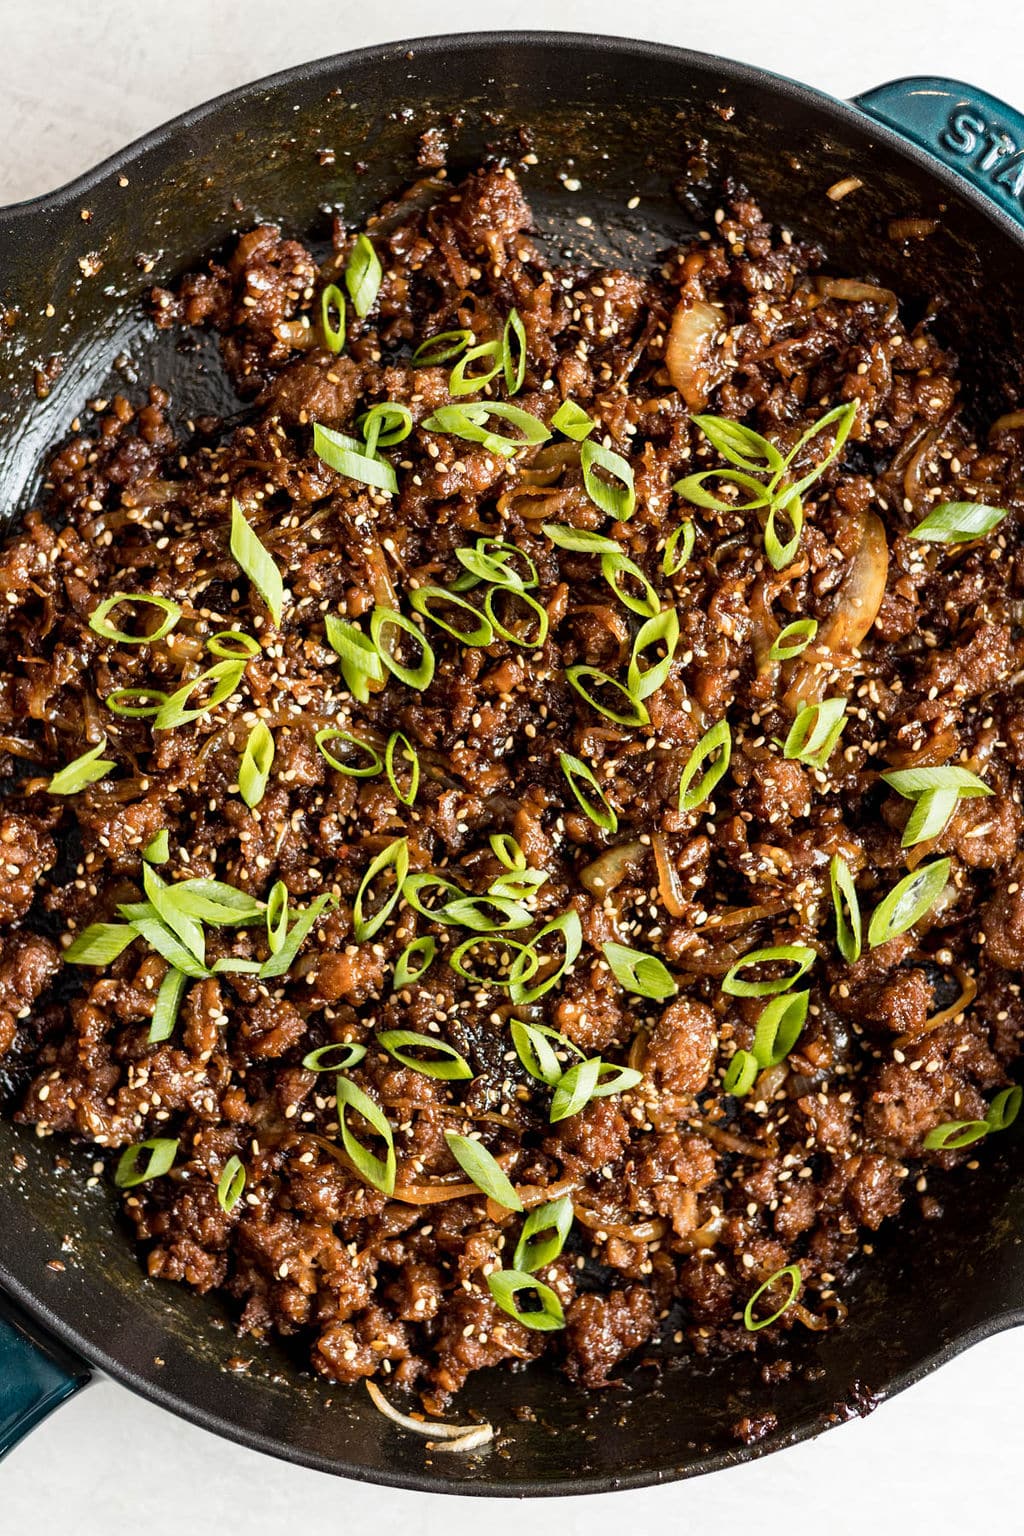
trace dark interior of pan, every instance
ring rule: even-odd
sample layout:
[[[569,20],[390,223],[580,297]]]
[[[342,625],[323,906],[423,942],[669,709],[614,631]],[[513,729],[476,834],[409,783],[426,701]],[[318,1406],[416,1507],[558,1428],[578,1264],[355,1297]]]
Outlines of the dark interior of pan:
[[[541,235],[552,251],[641,265],[714,214],[724,176],[751,186],[771,217],[827,246],[830,272],[891,283],[920,311],[936,309],[940,331],[959,347],[980,419],[1014,401],[1024,341],[1020,244],[946,175],[852,110],[756,71],[665,48],[600,39],[483,37],[394,46],[318,63],[237,93],[160,132],[70,189],[0,215],[0,471],[5,513],[31,504],[44,451],[91,398],[118,390],[138,398],[150,378],[172,387],[180,421],[204,409],[231,409],[212,350],[181,334],[158,334],[141,318],[140,298],[154,281],[167,281],[238,230],[266,217],[301,235],[324,234],[330,208],[354,225],[417,175],[417,136],[436,124],[449,142],[452,176],[494,154],[519,163]],[[225,1313],[181,1287],[145,1282],[102,1180],[87,1189],[93,1153],[36,1139],[0,1121],[0,1283],[69,1342],[154,1398],[231,1437],[324,1469],[401,1485],[486,1493],[580,1492],[641,1484],[697,1472],[782,1445],[865,1408],[978,1336],[1018,1318],[1024,1305],[1024,1175],[1013,1139],[975,1175],[937,1187],[944,1218],[886,1229],[844,1291],[850,1321],[834,1333],[795,1331],[784,1347],[793,1369],[787,1382],[766,1386],[761,1367],[773,1352],[724,1361],[663,1352],[635,1364],[619,1384],[587,1397],[552,1370],[480,1374],[467,1385],[458,1416],[485,1415],[501,1428],[496,1448],[479,1458],[434,1455],[377,1415],[362,1388],[343,1389],[310,1378],[284,1350],[238,1340]],[[939,219],[938,233],[909,250],[886,239],[888,220],[913,214]],[[57,353],[64,365],[46,399],[36,398],[32,370]],[[864,182],[857,194],[833,203],[824,190],[849,175]],[[745,1418],[763,1435],[749,1447],[735,1429]],[[580,191],[567,192],[559,173],[579,180]]]

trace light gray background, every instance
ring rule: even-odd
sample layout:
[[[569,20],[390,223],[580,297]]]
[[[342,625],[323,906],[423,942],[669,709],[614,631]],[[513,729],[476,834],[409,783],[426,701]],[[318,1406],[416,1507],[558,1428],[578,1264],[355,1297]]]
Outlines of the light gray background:
[[[596,1499],[573,1498],[525,1512],[510,1502],[444,1499],[347,1484],[248,1453],[172,1418],[106,1381],[91,1388],[38,1430],[0,1469],[0,1533],[31,1536],[42,1527],[86,1536],[225,1536],[281,1536],[299,1529],[389,1536],[412,1528],[418,1535],[473,1536],[484,1522],[494,1536],[519,1536],[524,1522],[557,1521],[565,1536],[608,1536],[624,1520],[630,1533],[664,1520],[675,1529],[791,1536],[819,1518],[830,1536],[903,1532],[939,1536],[981,1528],[1024,1531],[1019,1479],[1020,1413],[1024,1390],[1024,1335],[1005,1335],[980,1346],[872,1416],[784,1454],[691,1484]],[[484,6],[477,0],[392,0],[388,6],[328,0],[174,0],[164,6],[137,0],[0,0],[0,204],[48,191],[157,123],[231,86],[306,59],[378,41],[473,28],[529,27],[634,34],[754,62],[844,96],[908,73],[958,76],[1024,106],[1024,26],[1019,0],[985,0],[984,7],[951,0],[774,0],[709,0],[699,7],[665,0],[528,0]]]

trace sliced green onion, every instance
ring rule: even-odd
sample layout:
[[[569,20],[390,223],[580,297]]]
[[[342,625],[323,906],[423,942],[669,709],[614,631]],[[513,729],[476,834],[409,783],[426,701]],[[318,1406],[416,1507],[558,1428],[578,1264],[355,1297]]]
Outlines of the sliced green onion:
[[[360,884],[352,911],[354,937],[357,943],[363,942],[379,931],[398,902],[407,873],[409,860],[408,841],[407,837],[400,837],[391,842],[373,859]],[[390,894],[372,915],[367,916],[364,911],[364,905],[375,880],[389,870],[393,870],[395,883]]]
[[[597,1057],[584,1060],[575,1064],[562,1074],[555,1088],[550,1111],[550,1123],[557,1123],[578,1113],[593,1099],[624,1092],[638,1085],[642,1080],[642,1074],[635,1069],[618,1067]]]
[[[206,649],[212,654],[220,658],[236,660],[249,658],[260,654],[261,648],[259,641],[244,631],[230,629],[217,632],[209,637],[206,642]]]
[[[532,979],[539,967],[539,957],[532,947],[502,935],[478,934],[458,946],[449,957],[449,965],[453,971],[471,984],[487,990],[501,990],[519,986]],[[467,969],[465,958],[479,948],[498,951],[497,958],[500,964],[508,955],[512,968],[504,978],[498,975],[487,976]]]
[[[794,484],[784,488],[783,496],[801,495],[821,477],[827,467],[834,461],[847,440],[857,415],[858,401],[852,400],[829,411],[805,431],[786,456],[781,468],[777,470],[769,488],[770,495],[775,498],[786,471],[801,451],[815,438],[832,426],[836,426],[836,433],[831,447],[825,457]]]
[[[791,563],[799,545],[804,521],[803,507],[799,498],[793,491],[787,491],[779,500],[771,502],[764,530],[764,547],[770,563],[775,570],[782,570]],[[780,514],[789,519],[791,531],[790,537],[784,541],[779,536],[775,521]]]
[[[540,530],[557,546],[574,552],[602,554],[617,556],[622,553],[622,546],[615,539],[586,530],[563,524],[543,523]]]
[[[460,548],[455,551],[456,557],[470,575],[478,579],[501,586],[519,589],[537,586],[539,578],[535,564],[529,556],[512,543],[490,537],[477,539],[475,548]],[[525,575],[514,569],[513,561],[521,561],[525,569]]]
[[[395,446],[409,436],[413,427],[413,417],[408,407],[398,402],[387,401],[375,405],[357,419],[357,425],[362,432],[366,445],[366,452],[371,457],[375,457],[379,448]]]
[[[321,328],[326,349],[334,354],[340,353],[345,346],[346,301],[341,289],[336,284],[328,284],[321,292],[320,307]],[[338,318],[335,326],[332,317],[332,311],[336,312]]]
[[[594,708],[608,719],[626,726],[637,726],[649,724],[650,720],[649,712],[641,699],[632,694],[627,687],[596,667],[585,665],[575,665],[566,670],[565,677],[572,687]],[[603,689],[609,689],[622,695],[629,706],[615,709],[601,702],[584,684],[591,679]]]
[[[316,1073],[331,1071],[340,1072],[355,1066],[366,1057],[366,1046],[356,1042],[345,1041],[330,1043],[307,1054],[302,1061],[302,1067],[306,1070]]]
[[[526,1216],[513,1257],[513,1269],[529,1275],[551,1264],[561,1253],[574,1219],[573,1203],[569,1194],[534,1209]]]
[[[169,857],[169,835],[166,829],[160,829],[142,851],[142,858],[151,864],[160,864],[166,862]]]
[[[751,1052],[741,1048],[736,1051],[730,1061],[722,1081],[723,1092],[736,1097],[746,1097],[755,1083],[759,1069],[757,1059]]]
[[[420,763],[417,751],[404,733],[395,730],[389,737],[385,751],[385,766],[387,778],[394,793],[400,802],[408,807],[412,806],[415,802],[420,780]],[[399,781],[396,769],[396,753],[400,750],[402,757],[409,766],[409,783],[403,788]]]
[[[419,872],[407,877],[404,883],[402,894],[405,901],[422,915],[438,923],[447,924],[452,923],[447,911],[453,900],[465,899],[465,892],[446,878],[434,872]],[[448,899],[434,907],[427,905],[420,892],[435,889],[443,891]]]
[[[954,813],[960,796],[955,789],[938,789],[926,792],[916,800],[902,835],[901,846],[907,848],[938,837],[946,827]]]
[[[503,368],[501,341],[491,341],[474,345],[463,352],[450,375],[448,383],[449,394],[455,398],[478,392],[495,379]],[[483,360],[484,365],[479,372],[472,374],[468,371],[472,364]],[[486,366],[492,362],[494,366]]]
[[[662,573],[669,577],[678,574],[688,563],[692,555],[695,543],[696,531],[692,519],[687,518],[680,523],[667,540],[662,558]]]
[[[838,854],[832,857],[830,864],[830,887],[835,917],[837,947],[845,960],[852,965],[859,959],[862,949],[862,919],[859,901],[853,876],[845,860]]]
[[[433,649],[420,629],[406,616],[392,609],[376,607],[371,616],[371,634],[379,654],[385,665],[393,674],[408,685],[421,691],[429,687],[434,675],[435,659]],[[387,633],[389,629],[397,629],[410,636],[420,650],[420,661],[415,667],[410,667],[399,661],[394,653],[393,644],[389,639]]]
[[[794,720],[786,739],[783,750],[786,759],[799,761],[823,770],[833,752],[846,723],[846,700],[839,697],[832,697],[802,707]]]
[[[506,390],[511,397],[517,394],[522,387],[525,377],[527,358],[527,341],[524,323],[514,307],[510,312],[503,331],[501,353]]]
[[[499,862],[509,871],[521,871],[526,869],[527,865],[526,855],[518,841],[511,834],[498,832],[489,835],[489,844]]]
[[[762,1283],[749,1299],[745,1307],[743,1317],[744,1325],[748,1331],[754,1332],[764,1328],[778,1320],[796,1300],[802,1285],[802,1275],[798,1264],[791,1264],[780,1269]],[[774,1312],[763,1318],[755,1319],[753,1308],[763,1295],[783,1279],[789,1283],[789,1295],[782,1305]]]
[[[768,653],[769,660],[782,662],[787,661],[802,653],[815,637],[818,629],[818,621],[812,618],[793,621],[780,630]]]
[[[274,884],[269,894],[266,909],[266,929],[268,946],[272,955],[278,954],[286,941],[289,915],[289,892],[284,882],[279,879]]]
[[[199,878],[178,882],[173,887],[175,901],[181,911],[201,921],[220,926],[245,926],[262,920],[265,908],[263,903],[246,892],[221,881],[213,879]]]
[[[868,929],[868,943],[871,948],[875,948],[910,929],[930,910],[945,888],[949,878],[951,863],[950,858],[942,858],[921,866],[898,882],[873,912]]]
[[[412,608],[465,645],[478,646],[489,646],[493,640],[493,628],[490,620],[469,602],[453,591],[439,586],[427,585],[413,590],[408,598]],[[440,607],[447,605],[471,615],[475,622],[471,628],[460,629],[434,611],[433,605]]]
[[[508,1210],[523,1211],[522,1202],[501,1166],[487,1149],[478,1141],[454,1132],[445,1132],[445,1141],[453,1158],[476,1186],[491,1199]]]
[[[161,983],[152,1016],[148,1039],[149,1044],[159,1043],[171,1036],[176,1022],[182,998],[189,979],[174,967],[169,967]]]
[[[385,667],[374,642],[355,625],[332,615],[326,615],[324,623],[328,642],[341,660],[341,670],[347,686],[356,700],[365,704],[369,699],[371,682],[379,689],[386,681]]]
[[[561,1330],[565,1325],[564,1312],[557,1294],[548,1286],[529,1274],[514,1270],[503,1269],[487,1274],[487,1284],[495,1304],[523,1326],[539,1331]],[[520,1292],[526,1292],[537,1305],[523,1311],[516,1299]]]
[[[583,441],[581,448],[581,462],[585,488],[592,501],[604,512],[618,521],[624,521],[631,517],[636,505],[636,498],[633,469],[627,460],[617,453],[591,441]],[[612,482],[601,478],[597,472],[599,468],[612,477]]]
[[[723,718],[708,730],[696,745],[681,774],[678,793],[678,807],[681,812],[691,812],[706,802],[728,769],[731,758],[732,744],[731,728],[727,719]],[[710,767],[703,766],[710,761]]]
[[[898,794],[905,798],[914,799],[928,792],[936,790],[954,790],[963,798],[991,795],[992,791],[984,781],[970,770],[956,766],[943,766],[939,767],[887,771],[881,774],[881,779]]]
[[[1001,1131],[1009,1128],[1017,1120],[1024,1097],[1024,1089],[1019,1085],[1012,1085],[996,1094],[988,1108],[985,1118],[992,1131]]]
[[[219,1179],[216,1190],[218,1203],[225,1214],[230,1214],[242,1195],[246,1181],[246,1169],[237,1155],[232,1155],[225,1164]]]
[[[283,609],[284,595],[283,583],[280,571],[271,556],[250,526],[237,500],[232,497],[230,547],[231,553],[243,572],[257,589],[270,612],[276,626],[280,627]]]
[[[657,593],[641,569],[630,557],[619,552],[615,554],[604,554],[601,558],[601,572],[614,594],[628,609],[644,617],[656,616],[660,611],[660,599]],[[622,585],[623,576],[627,576],[642,587],[642,596],[637,596]]]
[[[588,818],[597,826],[609,833],[615,833],[618,825],[617,817],[591,768],[580,759],[562,751],[559,755],[559,762],[572,793]],[[588,798],[581,787],[581,783],[590,787],[594,792],[594,796]]]
[[[568,1038],[551,1027],[538,1024],[530,1024],[514,1019],[511,1024],[511,1037],[520,1062],[531,1077],[554,1088],[563,1076],[564,1069],[550,1041],[555,1041],[563,1050],[571,1053],[582,1059],[583,1054]]]
[[[118,909],[121,915],[129,918],[132,926],[141,938],[171,965],[193,979],[206,978],[210,973],[206,966],[192,952],[157,916],[150,902],[135,904],[122,904]]]
[[[226,660],[217,663],[169,696],[160,706],[155,715],[153,723],[155,729],[167,730],[196,721],[209,713],[236,692],[243,677],[246,663]],[[208,683],[214,683],[213,689],[204,704],[188,709],[188,701],[199,688]]]
[[[438,333],[421,343],[412,354],[412,361],[415,366],[436,366],[455,359],[465,350],[472,340],[472,332],[466,329],[457,329]]]
[[[672,489],[693,504],[709,510],[744,513],[754,511],[768,505],[770,500],[768,489],[759,481],[744,471],[733,469],[710,469],[686,476],[674,483]],[[704,487],[709,480],[722,481],[726,484],[748,492],[750,499],[744,502],[731,498],[717,497]]]
[[[388,461],[361,451],[353,438],[313,422],[313,441],[314,451],[321,461],[336,472],[356,481],[392,494],[398,493],[398,482],[394,469]]]
[[[484,609],[495,633],[509,643],[529,649],[539,649],[546,641],[549,629],[549,617],[545,608],[530,594],[522,589],[502,586],[490,589],[485,596]],[[496,615],[495,604],[499,599],[507,603],[519,603],[528,610],[520,631],[514,630]],[[534,633],[527,632],[532,618],[536,626]]]
[[[64,796],[76,793],[87,786],[102,779],[117,766],[115,760],[102,758],[102,754],[107,744],[107,739],[105,735],[98,744],[53,774],[47,786],[48,791],[53,794]]]
[[[179,604],[167,598],[149,594],[117,592],[98,606],[89,617],[89,627],[100,637],[125,645],[152,644],[162,639],[173,630],[183,612]],[[130,603],[146,605],[159,610],[163,615],[157,628],[149,634],[133,634],[114,626],[107,617],[112,611],[123,603]]]
[[[437,948],[436,940],[430,935],[422,935],[411,942],[402,952],[395,964],[393,978],[393,985],[396,991],[418,982],[428,971],[434,960]]]
[[[611,970],[622,987],[632,993],[660,1002],[678,992],[678,985],[662,961],[654,955],[609,940],[601,948]]]
[[[576,441],[582,441],[595,429],[596,423],[577,403],[570,399],[565,399],[551,418],[551,425],[564,435]]]
[[[366,1181],[389,1197],[394,1193],[397,1164],[392,1130],[380,1106],[350,1080],[339,1075],[336,1080],[336,1094],[337,1112],[344,1149],[359,1175]],[[349,1126],[347,1114],[348,1109],[360,1115],[385,1142],[387,1150],[383,1159],[376,1156],[357,1138]]]
[[[377,776],[383,769],[383,760],[373,745],[337,727],[325,727],[315,733],[315,743],[318,749],[331,768],[343,775],[360,778]],[[360,764],[358,756],[354,762],[344,761],[329,750],[327,743],[344,742],[366,756],[367,762]]]
[[[558,984],[578,957],[582,946],[582,925],[578,914],[574,908],[569,909],[544,925],[526,947],[513,968],[510,998],[517,1007],[534,1003]],[[563,945],[562,958],[558,965],[532,986],[525,985],[536,975],[542,962],[537,946],[546,938],[558,935]]]
[[[721,456],[742,470],[774,474],[784,467],[783,457],[772,443],[754,430],[730,418],[704,414],[691,416],[691,420],[709,440]]]
[[[924,1138],[923,1145],[926,1150],[950,1151],[959,1150],[973,1144],[987,1135],[992,1128],[986,1120],[963,1120],[942,1123],[928,1132]]]
[[[394,1029],[377,1034],[377,1042],[401,1065],[430,1078],[448,1081],[473,1079],[473,1071],[463,1056],[452,1046],[439,1038],[404,1029]],[[412,1054],[413,1050],[434,1052],[432,1059]]]
[[[129,718],[143,718],[157,715],[163,705],[167,703],[168,697],[165,692],[147,687],[117,688],[104,698],[103,703],[114,714]],[[142,699],[142,703],[129,702]]]
[[[382,280],[382,270],[380,261],[371,241],[364,233],[360,233],[355,240],[347,261],[344,275],[346,287],[356,313],[361,319],[366,317],[376,300]]]
[[[176,935],[200,964],[205,964],[205,938],[201,924],[179,905],[175,885],[166,883],[152,866],[143,863],[142,874],[145,893],[160,920]]]
[[[768,947],[751,951],[734,963],[722,981],[722,990],[726,995],[746,997],[768,996],[788,991],[809,971],[817,958],[815,950],[805,945],[794,944]],[[745,980],[741,973],[752,967],[771,962],[790,962],[796,967],[790,974],[764,981]]]
[[[971,501],[939,504],[918,523],[908,536],[924,541],[950,543],[966,542],[986,536],[995,530],[1008,514],[1007,510],[990,507],[981,503]]]
[[[257,720],[250,733],[240,762],[238,782],[241,796],[247,806],[253,808],[260,803],[265,793],[275,753],[274,738],[269,728],[263,720]]]
[[[483,895],[460,895],[446,904],[440,913],[435,913],[436,920],[482,933],[497,933],[529,926],[533,919],[530,913],[513,900],[489,892]]]
[[[259,975],[262,980],[285,974],[295,959],[302,944],[312,928],[323,912],[334,901],[330,893],[323,893],[297,915],[281,948],[259,967]]]
[[[644,622],[634,638],[627,678],[627,688],[634,697],[645,699],[662,687],[668,679],[680,634],[678,615],[675,608],[666,608]],[[641,669],[639,662],[644,652],[660,644],[665,646],[665,655],[647,667]]]
[[[422,427],[428,430],[479,443],[489,451],[509,458],[521,447],[545,442],[550,436],[547,426],[533,414],[513,405],[487,401],[440,407],[421,422]],[[486,424],[491,417],[503,421],[507,421],[523,434],[518,438],[506,437],[492,431]]]
[[[152,1138],[126,1148],[119,1159],[114,1177],[114,1183],[120,1189],[129,1189],[166,1174],[172,1167],[178,1150],[179,1142],[177,1138]]]
[[[63,953],[62,958],[66,963],[95,966],[106,966],[119,956],[138,936],[134,927],[126,923],[96,923],[86,927]]]
[[[780,1063],[790,1054],[800,1035],[807,1017],[810,995],[808,990],[796,993],[780,995],[771,999],[761,1011],[756,1025],[752,1053],[759,1068],[766,1069]]]

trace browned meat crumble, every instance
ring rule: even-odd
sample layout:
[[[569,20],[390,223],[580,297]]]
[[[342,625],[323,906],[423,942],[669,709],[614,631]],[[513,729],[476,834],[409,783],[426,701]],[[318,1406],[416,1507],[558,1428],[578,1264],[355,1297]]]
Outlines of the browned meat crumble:
[[[0,752],[8,788],[0,821],[0,1046],[21,1077],[18,1119],[102,1149],[176,1138],[172,1171],[124,1193],[149,1276],[229,1293],[246,1333],[297,1335],[317,1370],[343,1383],[385,1372],[439,1406],[478,1368],[552,1353],[585,1387],[601,1387],[666,1338],[694,1350],[754,1348],[742,1311],[761,1281],[795,1262],[803,1289],[768,1335],[841,1317],[844,1269],[934,1167],[990,1153],[926,1151],[923,1138],[942,1122],[977,1120],[1011,1079],[1024,1019],[1016,974],[1024,954],[1022,615],[1022,416],[979,436],[964,419],[955,362],[924,323],[907,330],[892,295],[822,279],[822,259],[738,197],[705,236],[646,272],[549,270],[530,242],[530,212],[513,174],[490,167],[454,187],[436,175],[368,226],[384,275],[368,317],[349,312],[346,350],[326,351],[319,318],[322,284],[340,277],[354,238],[339,227],[325,270],[303,245],[264,225],[152,304],[157,325],[213,326],[248,413],[230,432],[207,420],[176,441],[162,394],[112,400],[52,457],[44,500],[0,548]],[[60,944],[142,896],[142,850],[166,829],[165,881],[214,877],[262,900],[280,880],[296,913],[324,892],[335,898],[280,978],[229,970],[189,980],[171,1036],[148,1042],[166,959],[139,941],[98,969],[63,965]],[[503,872],[488,839],[510,833],[543,881],[525,902],[533,927],[575,911],[583,948],[564,979],[533,1004],[461,978],[447,961],[470,931],[433,921],[402,900],[372,938],[356,943],[352,907],[372,857],[405,836],[411,871],[433,871],[479,895]],[[366,623],[375,606],[405,611],[417,585],[449,585],[464,573],[455,552],[496,534],[531,556],[550,630],[542,646],[466,645],[426,623],[437,671],[425,691],[390,676],[360,704],[346,688],[324,618]],[[570,397],[598,424],[594,437],[633,466],[636,512],[616,523],[587,494],[577,444],[557,434],[512,456],[419,425],[448,399],[450,364],[413,367],[411,350],[439,330],[496,339],[514,306],[526,327],[526,376],[514,404],[545,422]],[[831,407],[857,402],[850,439],[805,496],[805,527],[784,569],[768,564],[758,512],[692,507],[670,488],[680,476],[724,463],[691,415],[704,408],[754,427],[784,453]],[[615,539],[679,616],[680,642],[639,728],[609,720],[567,684],[565,668],[583,663],[621,677],[641,620],[611,593],[596,556],[554,546],[540,525],[559,522]],[[486,1278],[510,1260],[524,1218],[478,1192],[443,1198],[461,1173],[444,1133],[473,1135],[499,1160],[526,1208],[568,1193],[576,1218],[565,1248],[539,1275],[561,1302],[565,1326],[543,1333],[499,1309]],[[729,996],[722,978],[749,951],[780,943],[813,949],[808,1018],[792,1051],[739,1097],[721,1086],[736,1049],[750,1050],[764,998]],[[866,917],[909,868],[948,855],[946,888],[914,927],[848,963],[836,948],[828,865],[838,853],[854,875]],[[552,1124],[550,1089],[526,1073],[510,1039],[513,1018],[551,1026],[583,1053],[642,1072],[640,1083]],[[117,688],[177,689],[211,664],[207,638],[234,625],[260,642],[236,691],[193,722],[168,730],[111,712],[102,701]],[[368,1046],[346,1074],[387,1117],[398,1163],[393,1197],[363,1179],[341,1149],[333,1076],[302,1067],[308,1052],[344,1040]],[[393,497],[330,469],[313,451],[313,422],[353,435],[360,412],[386,399],[407,405],[417,426],[387,457],[400,486]],[[883,769],[968,765],[993,793],[961,800],[937,838],[901,848],[911,804],[880,780]],[[384,777],[336,773],[315,746],[316,731],[337,722],[380,748],[397,729],[417,748],[423,777],[411,808]],[[166,639],[129,647],[94,633],[89,615],[115,591],[162,594],[183,610]],[[821,768],[782,755],[800,700],[845,698],[844,735]],[[997,532],[966,544],[926,544],[908,535],[935,503],[973,500],[1009,511]],[[705,804],[680,812],[677,784],[699,738],[723,717],[732,723],[732,764]],[[472,1078],[442,1081],[399,1064],[375,1040],[394,1027],[433,1034],[466,1058]],[[228,549],[233,497],[285,578],[280,626]],[[679,990],[661,1001],[624,990],[602,953],[610,940],[660,956]],[[276,750],[264,797],[251,809],[239,795],[239,757],[257,720],[270,727]],[[583,814],[558,764],[563,751],[591,766],[618,820],[610,833]],[[65,798],[47,792],[49,775],[104,738],[114,771]],[[208,926],[206,961],[268,958],[265,927]],[[781,626],[817,618],[818,642],[783,664],[768,654]],[[422,979],[394,989],[395,959],[424,933],[438,946]],[[688,515],[697,534],[692,558],[674,575],[663,574],[665,538]],[[230,1157],[245,1168],[244,1195],[226,1211],[216,1189]],[[797,469],[813,468],[828,438],[805,449]]]

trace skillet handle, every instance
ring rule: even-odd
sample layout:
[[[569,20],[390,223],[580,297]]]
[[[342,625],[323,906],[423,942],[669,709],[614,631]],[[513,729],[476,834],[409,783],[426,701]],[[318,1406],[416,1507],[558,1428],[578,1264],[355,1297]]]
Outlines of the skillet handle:
[[[891,82],[854,98],[854,104],[870,116],[918,144],[992,200],[1018,225],[1024,226],[1024,114],[981,89],[940,77],[910,77]]]
[[[8,1298],[0,1294],[0,1460],[26,1434],[64,1401],[89,1382],[91,1373],[87,1365],[33,1327]]]

